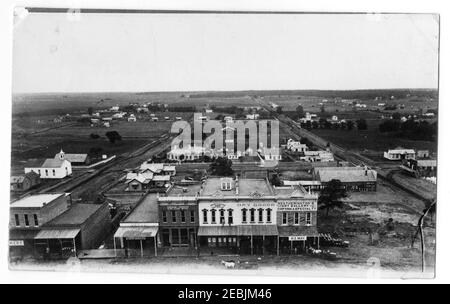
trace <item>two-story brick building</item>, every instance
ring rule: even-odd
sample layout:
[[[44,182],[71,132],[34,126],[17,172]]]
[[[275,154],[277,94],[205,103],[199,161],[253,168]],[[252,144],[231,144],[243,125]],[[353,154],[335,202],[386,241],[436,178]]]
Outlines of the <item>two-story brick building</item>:
[[[30,195],[18,200],[14,201],[10,204],[9,242],[10,256],[19,255],[23,255],[34,254],[34,239],[41,229],[43,225],[57,217],[66,211],[71,206],[71,196],[67,193],[56,193],[52,194],[44,194]]]

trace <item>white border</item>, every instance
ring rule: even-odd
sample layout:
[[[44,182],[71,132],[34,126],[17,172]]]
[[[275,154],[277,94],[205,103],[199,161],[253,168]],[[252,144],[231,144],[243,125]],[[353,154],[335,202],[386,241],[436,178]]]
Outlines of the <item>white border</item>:
[[[116,1],[111,0],[69,1],[64,0],[40,1],[24,1],[2,0],[0,13],[1,49],[0,57],[1,63],[0,99],[3,104],[1,115],[1,133],[4,145],[0,152],[3,163],[0,184],[1,203],[0,252],[0,282],[5,283],[112,283],[275,283],[431,283],[448,283],[450,279],[450,255],[448,239],[449,225],[448,216],[450,195],[448,186],[450,182],[449,174],[450,170],[449,160],[446,156],[446,151],[450,151],[450,147],[448,138],[450,119],[443,119],[450,115],[450,101],[448,90],[449,79],[448,74],[448,64],[449,44],[449,23],[450,13],[448,1],[426,0],[394,1],[390,0],[366,1],[350,0],[332,1],[318,0],[305,3],[294,0],[230,0],[222,2],[209,0],[166,0],[148,1],[144,4],[138,0]],[[11,121],[11,110],[12,20],[13,6],[68,7],[134,9],[210,10],[269,11],[342,12],[386,12],[439,13],[441,18],[440,102],[439,141],[438,211],[437,260],[437,278],[433,280],[374,280],[323,278],[310,278],[246,276],[205,276],[133,274],[69,273],[35,272],[12,272],[8,270],[7,257],[8,234],[7,225],[9,218],[9,186],[10,151]]]

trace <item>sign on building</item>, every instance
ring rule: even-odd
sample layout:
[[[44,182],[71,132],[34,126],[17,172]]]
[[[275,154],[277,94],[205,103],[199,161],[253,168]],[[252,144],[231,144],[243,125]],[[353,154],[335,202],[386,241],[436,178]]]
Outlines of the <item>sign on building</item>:
[[[289,241],[305,241],[307,240],[307,236],[290,236],[288,237]]]
[[[317,211],[317,206],[316,202],[312,201],[278,201],[278,211]]]
[[[19,247],[24,246],[24,241],[22,240],[10,240],[9,242],[9,246],[14,247]]]

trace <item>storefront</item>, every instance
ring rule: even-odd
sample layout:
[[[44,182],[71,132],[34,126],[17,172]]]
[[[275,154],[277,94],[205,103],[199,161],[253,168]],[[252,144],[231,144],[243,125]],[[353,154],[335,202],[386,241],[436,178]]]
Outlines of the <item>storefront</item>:
[[[238,225],[236,226],[200,226],[199,229],[198,234],[201,246],[207,246],[213,252],[214,248],[229,248],[233,253],[240,254],[259,254],[263,255],[268,254],[276,254],[277,250],[277,237],[278,233],[276,225]]]
[[[316,227],[312,227],[290,226],[282,227],[278,226],[279,240],[279,254],[298,254],[306,252],[307,248],[311,247],[317,249],[320,247],[319,238],[319,234]]]
[[[150,256],[158,256],[157,245],[158,226],[152,225],[131,225],[121,224],[114,236],[114,250],[123,249],[126,257],[134,257],[141,256],[139,257]]]
[[[80,229],[66,228],[44,228],[35,236],[35,251],[37,256],[45,258],[67,258],[73,256],[77,256],[77,251],[81,248],[81,244]]]

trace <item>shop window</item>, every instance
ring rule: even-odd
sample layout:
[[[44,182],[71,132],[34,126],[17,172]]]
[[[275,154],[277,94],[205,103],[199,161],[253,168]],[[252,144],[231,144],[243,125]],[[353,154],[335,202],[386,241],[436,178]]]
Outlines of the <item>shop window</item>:
[[[208,210],[206,209],[204,209],[202,210],[203,214],[203,223],[206,224],[208,223]]]
[[[267,217],[267,222],[270,223],[271,221],[271,213],[272,209],[268,208],[266,211]]]
[[[312,216],[311,212],[307,212],[306,215],[306,224],[307,226],[311,226],[312,224]]]
[[[283,212],[282,215],[282,223],[283,225],[287,225],[287,218],[288,214],[285,212]]]
[[[243,208],[245,209],[242,209],[242,222],[245,223],[247,222],[247,209]]]
[[[300,221],[300,216],[298,215],[301,215],[297,212],[295,213],[294,214],[294,223],[295,225],[299,225]]]
[[[162,211],[162,217],[163,223],[167,223],[167,211]]]
[[[212,224],[215,224],[216,222],[216,211],[217,210],[213,209],[211,211],[211,218]]]
[[[17,214],[15,214],[15,222],[16,226],[20,226],[20,222],[19,215]]]
[[[177,222],[176,213],[176,211],[174,210],[172,211],[171,212],[172,222],[175,223]]]

